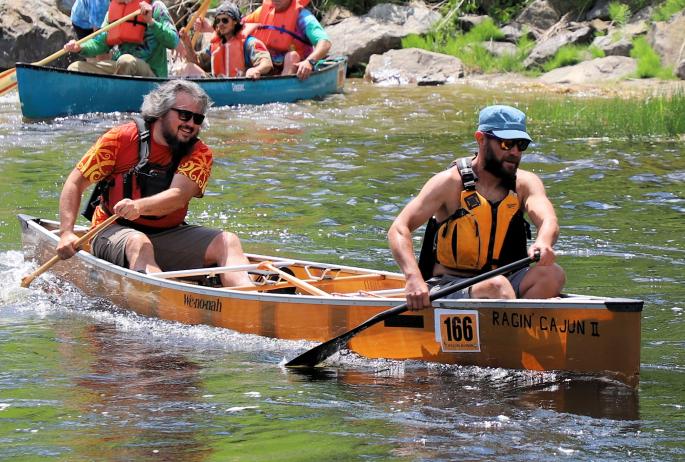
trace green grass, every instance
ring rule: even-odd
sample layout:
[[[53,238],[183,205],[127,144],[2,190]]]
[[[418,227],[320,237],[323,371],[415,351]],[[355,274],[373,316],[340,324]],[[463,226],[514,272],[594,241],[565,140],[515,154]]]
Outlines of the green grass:
[[[614,138],[675,137],[685,137],[685,118],[681,116],[685,113],[685,91],[679,91],[671,95],[651,97],[646,99],[626,99],[618,98],[596,99],[572,99],[564,100],[563,104],[553,100],[538,100],[530,103],[525,111],[530,118],[551,127],[563,127],[568,136],[610,136]]]
[[[616,26],[621,27],[625,26],[630,18],[631,14],[629,5],[615,1],[614,1],[609,4],[608,8],[609,12],[609,16],[611,20]]]
[[[655,21],[666,21],[670,19],[674,14],[679,12],[685,8],[685,0],[667,0],[657,8],[653,13],[651,19]]]
[[[636,73],[639,78],[646,78],[657,77],[663,79],[673,79],[674,77],[672,69],[662,66],[661,61],[659,56],[650,45],[645,37],[641,36],[633,40],[633,48],[631,51],[631,57],[637,60],[637,69]]]
[[[443,28],[432,31],[423,36],[412,34],[402,39],[402,48],[418,48],[454,56],[461,60],[467,71],[484,72],[524,72],[522,62],[536,43],[523,36],[517,45],[517,51],[512,55],[507,55],[500,57],[495,56],[488,52],[483,43],[488,41],[501,39],[503,34],[490,18],[475,27],[465,34],[456,33]]]

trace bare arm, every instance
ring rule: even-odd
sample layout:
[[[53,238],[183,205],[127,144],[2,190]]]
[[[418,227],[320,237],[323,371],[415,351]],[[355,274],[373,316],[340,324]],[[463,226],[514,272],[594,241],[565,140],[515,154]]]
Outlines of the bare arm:
[[[311,54],[297,64],[297,77],[303,80],[307,79],[313,70],[313,67],[309,60],[317,61],[327,56],[332,45],[330,41],[326,40],[319,40]]]
[[[59,205],[60,221],[60,240],[56,248],[57,254],[63,259],[67,259],[73,256],[77,250],[74,246],[74,244],[78,238],[74,233],[74,226],[78,217],[82,194],[91,183],[82,174],[76,167],[69,175],[63,187],[60,197]]]
[[[184,207],[193,197],[199,196],[201,192],[199,186],[192,180],[185,175],[175,174],[169,189],[154,195],[134,200],[130,199],[123,199],[114,205],[113,212],[128,220],[134,220],[143,215],[156,216],[162,216]]]
[[[536,250],[540,250],[540,265],[551,265],[556,259],[553,247],[557,240],[559,233],[559,227],[557,217],[553,206],[547,195],[543,184],[538,176],[530,172],[520,170],[519,175],[521,182],[517,187],[523,194],[524,208],[537,230],[536,240],[531,246],[528,253],[531,257]]]
[[[412,237],[412,232],[436,214],[445,208],[449,198],[453,196],[460,184],[450,169],[436,175],[426,183],[417,197],[408,203],[395,220],[388,231],[388,238],[391,250],[395,259],[406,278],[406,290],[407,302],[410,309],[414,310],[429,306],[430,304],[428,288],[421,274],[414,252]]]

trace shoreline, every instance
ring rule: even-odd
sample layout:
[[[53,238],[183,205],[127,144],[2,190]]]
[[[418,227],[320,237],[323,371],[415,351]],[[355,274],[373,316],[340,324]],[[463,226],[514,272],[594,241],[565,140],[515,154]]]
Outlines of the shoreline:
[[[491,89],[500,89],[505,86],[509,91],[532,93],[544,93],[567,94],[582,97],[613,97],[628,98],[632,97],[669,96],[679,92],[685,92],[685,80],[665,80],[653,78],[644,79],[634,78],[619,80],[606,81],[595,83],[571,84],[551,84],[543,82],[535,77],[530,77],[515,73],[497,73],[495,74],[472,74],[459,79],[454,84],[470,85],[478,88]]]

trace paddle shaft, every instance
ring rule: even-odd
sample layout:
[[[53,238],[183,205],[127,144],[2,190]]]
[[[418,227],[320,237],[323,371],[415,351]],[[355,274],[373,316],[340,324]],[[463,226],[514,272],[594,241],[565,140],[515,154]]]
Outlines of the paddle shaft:
[[[207,275],[211,275],[228,272],[246,271],[257,270],[260,264],[256,263],[254,264],[234,265],[230,266],[198,268],[194,269],[169,271],[157,273],[148,273],[149,276],[157,278],[174,278]],[[293,264],[293,261],[274,262],[273,266],[289,266]]]
[[[80,45],[102,33],[127,21],[141,13],[140,9],[139,9],[117,20],[86,36],[76,42]],[[16,76],[16,68],[12,68],[0,74],[0,95],[4,94],[12,89],[17,85]],[[42,66],[58,58],[67,53],[67,51],[62,48],[62,49],[39,61],[32,63],[35,65]]]
[[[377,314],[361,324],[350,330],[307,351],[285,364],[286,367],[313,367],[340,350],[346,345],[352,337],[381,321],[400,314],[408,310],[408,305],[404,303]],[[469,279],[451,284],[430,294],[430,302],[442,298],[455,292],[469,287],[475,284],[499,275],[518,270],[527,266],[533,262],[539,260],[539,253],[532,257],[528,257]]]
[[[116,214],[111,216],[103,222],[90,230],[77,240],[75,245],[77,249],[101,231],[117,220],[120,217]],[[57,255],[55,255],[31,274],[24,277],[21,282],[21,287],[28,288],[32,281],[52,267],[56,263],[62,259]]]

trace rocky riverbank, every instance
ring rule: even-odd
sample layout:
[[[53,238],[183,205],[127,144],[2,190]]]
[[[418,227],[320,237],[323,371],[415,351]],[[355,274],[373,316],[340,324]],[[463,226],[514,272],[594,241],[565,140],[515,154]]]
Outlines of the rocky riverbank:
[[[490,41],[482,44],[492,55],[499,56],[515,53],[517,41],[525,34],[535,43],[523,62],[524,69],[531,70],[551,59],[559,49],[567,45],[592,45],[603,52],[605,56],[554,70],[533,78],[520,75],[477,75],[456,57],[414,48],[400,49],[402,39],[410,34],[425,34],[437,23],[445,19],[435,9],[423,3],[413,3],[406,5],[378,4],[365,15],[356,16],[337,7],[324,15],[323,22],[334,44],[330,54],[347,56],[350,71],[364,74],[365,79],[380,85],[416,84],[423,85],[453,83],[465,80],[484,85],[525,85],[529,90],[538,86],[562,92],[583,92],[585,87],[606,88],[606,92],[635,91],[682,88],[678,82],[634,78],[637,66],[636,60],[630,57],[633,38],[643,35],[664,64],[671,67],[680,79],[685,79],[685,12],[681,11],[666,21],[651,21],[653,7],[649,7],[633,15],[627,23],[618,25],[609,20],[608,1],[599,0],[588,10],[579,9],[575,1],[535,0],[522,11],[515,20],[501,27],[504,36],[499,41]],[[19,61],[30,62],[37,61],[59,49],[73,36],[68,15],[70,0],[7,0],[0,5],[0,69],[12,68]],[[465,31],[489,18],[484,15],[459,17],[458,22]],[[65,66],[69,58],[64,57],[50,65]]]

